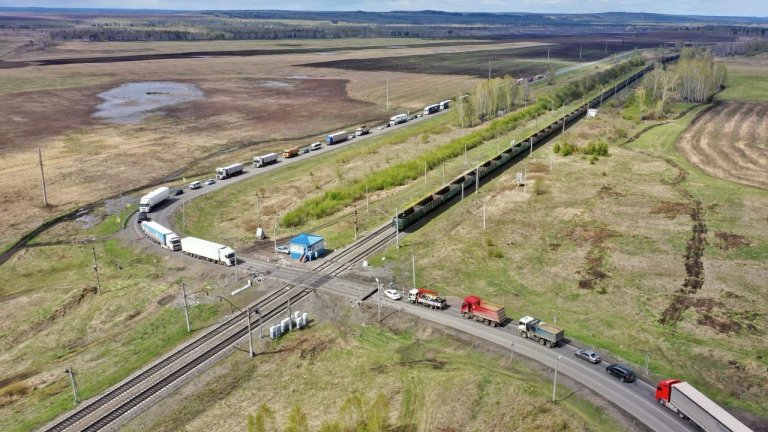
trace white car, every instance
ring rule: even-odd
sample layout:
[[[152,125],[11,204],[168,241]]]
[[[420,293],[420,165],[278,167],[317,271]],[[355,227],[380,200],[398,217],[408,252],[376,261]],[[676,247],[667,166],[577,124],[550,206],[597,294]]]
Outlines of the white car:
[[[206,185],[211,185],[216,183],[216,181],[214,179],[210,178],[203,183]]]
[[[189,189],[193,190],[201,188],[202,186],[200,181],[194,181],[189,185]]]
[[[290,250],[289,245],[278,245],[275,250],[277,253],[288,254],[290,253]]]
[[[384,291],[384,295],[393,300],[399,300],[402,298],[400,294],[397,290],[392,289],[388,289]]]

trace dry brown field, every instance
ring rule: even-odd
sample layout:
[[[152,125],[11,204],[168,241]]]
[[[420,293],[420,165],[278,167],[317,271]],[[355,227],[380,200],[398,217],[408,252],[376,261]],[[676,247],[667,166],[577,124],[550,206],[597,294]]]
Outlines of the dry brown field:
[[[329,131],[365,122],[382,121],[396,112],[419,109],[430,102],[451,97],[474,86],[476,79],[462,76],[427,75],[393,72],[356,71],[294,66],[334,58],[363,58],[444,52],[529,46],[529,43],[475,46],[452,46],[399,48],[243,57],[199,58],[0,69],[0,117],[8,119],[0,130],[0,173],[5,180],[0,199],[0,245],[5,245],[52,216],[95,200],[158,181],[210,153],[237,146],[248,146],[247,150],[227,156],[244,160],[261,151],[282,149],[289,144],[316,141]],[[96,95],[123,83],[146,80],[178,81],[197,84],[206,95],[205,99],[165,109],[138,125],[117,125],[93,119],[91,113],[100,100]],[[38,147],[42,149],[48,190],[49,206],[43,206],[37,155]],[[211,160],[196,172],[204,173],[224,160]],[[385,108],[387,80],[389,84],[390,112]]]
[[[710,175],[751,186],[768,189],[768,103],[762,102],[731,101],[718,103],[693,121],[690,128],[683,134],[677,144],[678,150],[693,164]]]

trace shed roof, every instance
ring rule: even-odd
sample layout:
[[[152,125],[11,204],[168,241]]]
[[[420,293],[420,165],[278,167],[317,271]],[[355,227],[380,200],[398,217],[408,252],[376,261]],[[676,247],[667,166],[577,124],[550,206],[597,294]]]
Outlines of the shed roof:
[[[290,240],[290,244],[297,244],[309,247],[323,240],[323,237],[311,234],[302,233]]]

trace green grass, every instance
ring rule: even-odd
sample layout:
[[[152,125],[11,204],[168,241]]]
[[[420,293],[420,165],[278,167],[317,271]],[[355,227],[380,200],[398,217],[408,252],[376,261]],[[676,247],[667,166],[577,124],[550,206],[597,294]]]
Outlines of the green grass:
[[[169,270],[158,256],[137,252],[113,239],[82,245],[65,244],[48,246],[37,244],[17,254],[10,265],[0,266],[0,279],[6,282],[0,288],[0,295],[6,298],[0,305],[0,312],[5,318],[0,340],[5,349],[0,365],[8,376],[31,376],[45,384],[30,391],[23,397],[0,408],[0,430],[17,431],[34,429],[72,407],[71,391],[63,370],[71,364],[77,372],[81,398],[87,398],[98,394],[188,337],[181,311],[174,305],[159,307],[156,302],[170,291],[177,296],[177,289],[170,279]],[[198,305],[191,309],[191,320],[197,330],[215,321],[219,311],[218,305]],[[93,264],[92,246],[97,251],[102,295],[91,291],[96,284]],[[92,229],[99,233],[112,232],[110,221]]]
[[[291,333],[276,343],[268,343],[265,350],[271,354],[249,359],[241,355],[234,355],[203,377],[202,390],[183,395],[147,413],[144,420],[130,423],[126,430],[179,430],[190,426],[190,419],[195,419],[196,429],[217,426],[232,429],[245,427],[248,414],[253,414],[261,403],[267,403],[275,413],[277,424],[270,425],[273,431],[284,427],[288,410],[297,404],[314,424],[330,420],[344,421],[339,409],[351,395],[360,395],[364,401],[372,401],[378,393],[390,400],[389,427],[405,430],[435,430],[449,426],[459,430],[519,430],[529,428],[540,430],[581,430],[610,431],[619,429],[619,425],[607,414],[576,394],[566,398],[571,392],[562,386],[558,388],[558,403],[551,403],[551,377],[530,369],[521,362],[510,362],[506,356],[480,354],[463,343],[434,333],[428,336],[419,336],[410,331],[393,332],[380,327],[322,323],[301,333]],[[261,390],[268,382],[281,392],[266,393]],[[244,402],[248,409],[240,409]]]
[[[731,68],[728,72],[728,76],[725,90],[716,96],[716,100],[748,100],[763,101],[768,100],[768,75],[765,70]]]

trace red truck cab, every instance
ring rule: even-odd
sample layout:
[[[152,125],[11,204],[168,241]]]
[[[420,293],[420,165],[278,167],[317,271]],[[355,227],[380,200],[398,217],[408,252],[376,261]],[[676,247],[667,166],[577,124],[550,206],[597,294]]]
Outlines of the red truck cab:
[[[465,318],[475,320],[495,327],[503,324],[503,323],[506,318],[503,306],[497,305],[487,302],[476,296],[472,295],[465,297],[460,312]]]
[[[667,403],[670,401],[671,391],[672,385],[679,383],[682,380],[672,379],[667,379],[659,382],[656,389],[655,398],[657,401]]]

